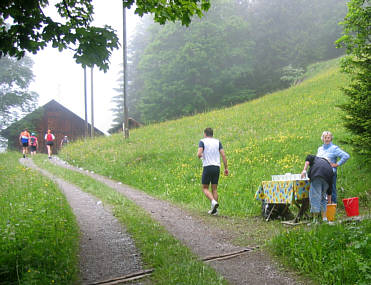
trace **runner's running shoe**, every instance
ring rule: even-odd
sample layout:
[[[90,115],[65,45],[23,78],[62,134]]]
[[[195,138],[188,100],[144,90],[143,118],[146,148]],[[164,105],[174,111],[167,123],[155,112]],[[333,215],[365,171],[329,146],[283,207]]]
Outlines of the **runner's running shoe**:
[[[219,207],[218,201],[217,203],[214,199],[211,204],[211,210],[210,214],[212,215],[216,213],[217,211],[218,205]]]

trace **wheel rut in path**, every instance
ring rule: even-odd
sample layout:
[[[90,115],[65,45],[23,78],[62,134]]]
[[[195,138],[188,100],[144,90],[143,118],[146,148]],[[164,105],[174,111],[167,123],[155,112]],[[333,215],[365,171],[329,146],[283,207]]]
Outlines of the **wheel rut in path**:
[[[36,166],[31,159],[21,159],[20,162],[26,166],[38,170],[45,176],[55,181],[66,197],[74,213],[80,228],[80,250],[79,254],[80,264],[80,284],[89,284],[122,276],[137,272],[142,270],[140,256],[131,238],[117,220],[107,209],[103,208],[103,204],[94,197],[82,191],[74,185],[54,176],[47,171]]]
[[[205,223],[201,219],[191,215],[186,211],[166,201],[155,198],[143,192],[98,174],[72,166],[58,159],[53,159],[52,162],[58,165],[87,175],[101,182],[114,189],[150,213],[151,217],[165,227],[169,233],[186,245],[194,253],[202,259],[211,256],[219,255],[238,251],[245,248],[233,245],[229,240],[230,234],[220,229]],[[302,284],[291,273],[279,270],[277,264],[272,261],[264,251],[260,250],[254,250],[230,259],[220,261],[212,261],[208,262],[211,266],[232,284],[244,285],[247,284],[273,284],[277,285],[284,284]]]

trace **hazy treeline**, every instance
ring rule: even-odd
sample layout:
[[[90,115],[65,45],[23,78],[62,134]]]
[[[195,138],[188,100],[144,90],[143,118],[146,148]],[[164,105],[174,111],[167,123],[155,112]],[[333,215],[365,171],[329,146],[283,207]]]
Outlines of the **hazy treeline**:
[[[189,28],[176,24],[167,24],[163,26],[153,24],[150,18],[143,18],[141,23],[137,26],[136,32],[129,45],[129,74],[128,97],[129,115],[142,122],[160,121],[232,104],[239,103],[271,91],[287,87],[291,82],[282,78],[288,66],[293,72],[305,69],[308,64],[321,60],[331,59],[340,55],[345,51],[335,48],[334,41],[340,37],[342,30],[338,23],[343,20],[347,11],[346,0],[245,0],[216,0],[211,2],[211,8],[202,19],[194,19]],[[115,124],[121,124],[123,115],[122,85],[117,89],[118,93],[114,100],[118,107],[113,110],[115,114]]]

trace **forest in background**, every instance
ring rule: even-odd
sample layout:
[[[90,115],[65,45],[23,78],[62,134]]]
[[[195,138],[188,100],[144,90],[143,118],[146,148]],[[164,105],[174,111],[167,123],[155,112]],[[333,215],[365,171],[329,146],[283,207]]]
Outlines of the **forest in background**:
[[[129,116],[145,123],[172,119],[243,102],[270,92],[285,88],[301,80],[308,64],[337,57],[344,54],[344,50],[335,48],[334,42],[342,35],[342,28],[339,24],[347,13],[346,0],[311,1],[299,0],[257,0],[249,1],[227,0],[215,0],[203,18],[193,20],[189,27],[171,23],[162,26],[154,23],[150,17],[144,17],[136,29],[135,34],[128,45],[128,100]],[[115,116],[112,132],[123,124],[123,105],[122,84],[115,89],[119,93],[113,100],[116,106],[113,110]]]

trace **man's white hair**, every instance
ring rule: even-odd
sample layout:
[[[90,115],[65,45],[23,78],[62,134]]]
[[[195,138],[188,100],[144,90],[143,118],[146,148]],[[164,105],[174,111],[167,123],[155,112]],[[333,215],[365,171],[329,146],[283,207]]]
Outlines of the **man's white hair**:
[[[324,141],[325,136],[330,135],[331,137],[331,142],[333,138],[333,137],[332,133],[329,131],[324,131],[322,134],[321,139],[323,143]]]

